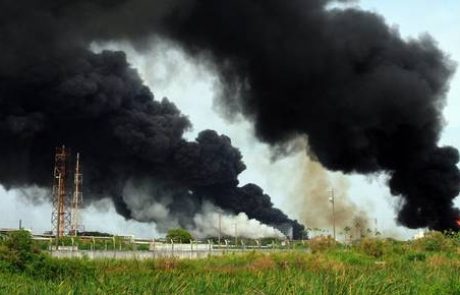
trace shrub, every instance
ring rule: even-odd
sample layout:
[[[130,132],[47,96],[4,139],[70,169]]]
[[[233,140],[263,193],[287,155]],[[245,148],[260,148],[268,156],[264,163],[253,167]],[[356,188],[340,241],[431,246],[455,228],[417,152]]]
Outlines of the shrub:
[[[382,240],[369,238],[363,238],[356,246],[357,248],[366,254],[377,258],[382,256],[384,253],[384,244]]]
[[[406,253],[410,250],[406,242],[400,241],[391,238],[387,238],[383,240],[382,239],[384,251],[385,254],[402,255]]]
[[[441,232],[437,232],[433,231],[428,233],[422,238],[415,240],[413,243],[414,248],[421,251],[428,251],[435,252],[444,251],[449,252],[454,251],[456,247],[455,243],[452,239],[447,237],[443,234]]]
[[[93,264],[84,259],[56,259],[46,255],[41,255],[28,264],[25,272],[34,277],[46,280],[55,281],[62,281],[66,279],[75,280],[86,280],[95,277],[95,269]]]
[[[187,230],[180,228],[176,228],[178,229],[170,229],[167,234],[166,238],[169,240],[173,240],[175,242],[186,243],[190,243],[190,240],[192,240],[192,236]]]
[[[316,237],[310,240],[309,242],[309,246],[311,250],[313,253],[320,252],[331,249],[337,246],[337,243],[332,237],[329,236],[325,237]]]
[[[426,254],[424,253],[413,253],[406,255],[406,259],[410,261],[425,261],[426,259]]]
[[[7,263],[13,268],[17,270],[24,270],[27,263],[31,262],[34,257],[40,251],[34,247],[33,248],[33,243],[29,232],[24,230],[21,230],[10,233],[4,243],[0,248],[0,259]]]

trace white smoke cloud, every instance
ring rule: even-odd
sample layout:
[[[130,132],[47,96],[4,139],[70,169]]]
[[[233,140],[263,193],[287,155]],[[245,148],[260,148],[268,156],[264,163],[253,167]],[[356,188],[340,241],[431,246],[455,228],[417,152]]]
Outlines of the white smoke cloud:
[[[284,238],[284,235],[278,230],[270,226],[261,223],[254,219],[249,219],[245,213],[241,213],[237,215],[233,215],[225,212],[219,208],[208,202],[205,202],[202,207],[202,213],[196,214],[193,220],[197,226],[192,230],[192,234],[198,237],[215,236],[219,236],[219,222],[220,224],[220,231],[222,236],[235,236],[235,234],[240,237],[257,239],[267,237],[271,237]]]
[[[123,191],[123,199],[127,206],[131,211],[133,219],[143,222],[150,222],[155,219],[156,230],[160,232],[167,232],[167,229],[179,227],[179,221],[170,214],[169,206],[172,202],[172,198],[165,190],[159,198],[157,194],[151,194],[153,184],[144,182],[140,185],[136,185],[132,182],[128,182]]]
[[[237,215],[226,212],[208,201],[202,203],[195,214],[190,212],[190,219],[185,216],[180,216],[183,222],[179,222],[178,216],[170,209],[172,205],[172,196],[168,195],[168,191],[161,191],[161,194],[151,194],[152,190],[158,189],[152,182],[139,184],[138,183],[128,182],[123,191],[123,198],[134,219],[140,221],[149,222],[154,221],[157,232],[166,233],[170,228],[184,227],[191,232],[194,237],[199,239],[211,236],[216,237],[219,235],[219,218],[220,220],[220,230],[222,236],[237,236],[241,237],[259,239],[257,238],[272,237],[283,238],[284,236],[280,231],[270,226],[261,223],[254,219],[249,219],[245,213],[241,213]],[[187,225],[184,225],[184,219],[189,221]]]

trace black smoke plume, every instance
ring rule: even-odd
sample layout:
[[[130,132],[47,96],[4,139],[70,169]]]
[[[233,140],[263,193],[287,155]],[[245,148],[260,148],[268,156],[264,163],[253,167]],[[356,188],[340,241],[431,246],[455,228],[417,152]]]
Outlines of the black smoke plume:
[[[376,14],[355,9],[327,9],[332,0],[188,0],[154,1],[141,0],[93,1],[83,0],[59,2],[29,0],[20,2],[6,1],[1,4],[0,59],[2,122],[2,133],[16,140],[5,145],[12,155],[21,151],[19,138],[31,146],[27,149],[44,149],[30,138],[46,142],[47,136],[36,136],[45,129],[48,113],[61,115],[73,105],[81,105],[101,123],[107,129],[100,129],[88,123],[84,130],[78,125],[78,136],[86,130],[92,135],[86,144],[96,146],[99,151],[95,157],[126,177],[146,170],[149,175],[162,175],[169,181],[184,183],[184,188],[202,196],[210,196],[229,185],[242,194],[238,196],[228,193],[226,198],[215,202],[222,206],[229,200],[239,200],[249,192],[264,195],[250,188],[236,188],[236,177],[226,177],[242,168],[234,162],[217,161],[223,175],[217,174],[215,183],[209,181],[201,188],[202,175],[180,177],[175,167],[192,167],[206,165],[197,145],[181,141],[181,134],[188,123],[168,102],[151,102],[151,95],[135,93],[145,103],[138,104],[122,96],[135,86],[125,76],[135,76],[130,69],[121,79],[106,79],[119,69],[117,65],[102,66],[103,78],[92,74],[78,75],[79,71],[98,64],[97,60],[113,58],[121,53],[92,54],[87,49],[91,41],[128,40],[141,49],[153,35],[172,40],[193,56],[206,59],[214,64],[224,87],[220,100],[227,113],[241,112],[253,121],[259,138],[275,146],[282,145],[298,136],[308,136],[311,154],[327,168],[352,173],[387,173],[392,194],[403,197],[403,204],[398,217],[399,222],[411,228],[459,229],[455,221],[460,212],[452,204],[460,189],[460,173],[456,165],[459,159],[458,151],[451,147],[439,147],[438,142],[443,123],[442,115],[449,79],[454,71],[454,65],[428,35],[405,41]],[[102,149],[98,143],[112,133],[110,144],[122,147],[122,151]],[[198,162],[190,162],[176,154],[176,146],[191,152]],[[103,89],[98,83],[106,84],[109,93],[94,96],[91,91]],[[30,175],[37,166],[23,168],[19,165],[17,173]],[[161,161],[173,158],[167,174],[161,169]],[[150,104],[161,105],[150,109],[159,117],[150,123],[151,112],[144,109]],[[3,173],[1,182],[8,184],[20,181]],[[25,163],[30,163],[32,154],[28,152],[20,159]],[[58,83],[69,75],[78,76],[72,82]],[[99,176],[101,187],[105,187],[106,171]],[[69,84],[57,93],[49,90],[62,84]],[[24,107],[16,97],[32,103],[33,107]],[[64,122],[70,121],[78,112],[70,111]],[[58,124],[52,130],[72,133]],[[122,106],[111,110],[111,105],[118,102]],[[115,158],[119,159],[120,165],[110,162]],[[67,94],[76,91],[77,99]],[[124,114],[113,119],[118,110]],[[131,162],[132,155],[141,159]],[[163,121],[163,110],[169,119]],[[43,104],[52,101],[51,108]],[[87,62],[89,56],[96,61]]]
[[[197,55],[208,51],[217,65],[226,89],[220,99],[226,107],[243,113],[253,120],[259,139],[277,146],[299,135],[306,135],[313,155],[328,169],[368,174],[385,171],[390,177],[389,184],[392,194],[403,197],[403,205],[398,217],[399,222],[411,228],[427,227],[438,230],[459,229],[456,220],[460,215],[459,210],[453,207],[453,200],[460,191],[460,174],[456,165],[459,160],[458,151],[451,147],[439,147],[438,142],[443,123],[442,114],[449,79],[454,71],[454,65],[429,36],[406,41],[401,38],[396,30],[388,27],[379,15],[354,9],[325,9],[327,1],[308,1],[304,0],[282,1],[275,0],[261,1],[223,1],[195,1],[185,17],[171,17],[169,36],[181,43],[190,54]]]
[[[88,48],[90,40],[81,18],[87,9],[79,11],[82,15],[74,16],[76,2],[68,5],[36,1],[21,3],[7,1],[0,4],[0,113],[0,183],[7,189],[28,187],[34,185],[47,188],[52,184],[54,148],[64,143],[82,154],[85,178],[86,200],[95,200],[110,196],[118,213],[127,218],[161,222],[154,213],[143,215],[146,206],[156,201],[166,207],[169,217],[185,227],[193,226],[193,215],[199,211],[203,202],[212,202],[227,211],[237,213],[244,212],[251,218],[256,218],[263,223],[275,226],[284,223],[290,223],[300,231],[302,227],[275,208],[259,187],[253,192],[238,187],[238,175],[246,168],[239,150],[232,146],[230,139],[211,130],[202,131],[193,142],[186,141],[182,136],[192,124],[168,99],[158,101],[143,83],[135,70],[130,67],[123,52],[105,51],[93,54]],[[239,204],[223,200],[228,195]]]

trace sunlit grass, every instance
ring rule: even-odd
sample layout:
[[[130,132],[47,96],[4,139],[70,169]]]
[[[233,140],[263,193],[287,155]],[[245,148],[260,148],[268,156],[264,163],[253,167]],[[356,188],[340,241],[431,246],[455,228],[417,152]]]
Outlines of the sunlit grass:
[[[0,263],[0,294],[7,294],[460,294],[460,254],[458,241],[447,240],[443,237],[437,236],[423,241],[402,243],[388,240],[367,240],[348,247],[337,245],[330,245],[320,248],[314,254],[303,251],[289,251],[270,254],[251,252],[244,254],[231,254],[221,257],[211,257],[199,260],[160,259],[139,261],[135,260],[82,260],[42,258],[34,260],[23,270],[19,271],[8,268],[6,263]]]

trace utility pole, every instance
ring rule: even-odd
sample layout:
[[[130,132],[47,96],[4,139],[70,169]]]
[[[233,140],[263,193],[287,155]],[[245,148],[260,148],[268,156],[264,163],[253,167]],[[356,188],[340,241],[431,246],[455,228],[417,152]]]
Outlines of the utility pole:
[[[374,220],[374,236],[375,236],[379,235],[378,226],[378,221],[376,217]]]
[[[237,234],[237,223],[234,224],[235,228],[235,247],[237,247],[237,239],[238,241]]]
[[[218,224],[219,228],[218,239],[218,243],[220,246],[221,242],[221,221],[222,215],[220,211],[219,213]]]
[[[335,210],[335,200],[334,189],[332,189],[331,192],[331,196],[329,200],[330,201],[332,205],[332,209],[333,225],[333,234],[334,242],[336,239],[336,233]]]

